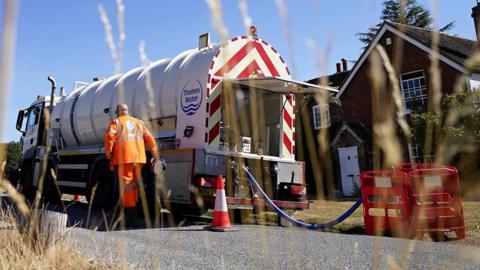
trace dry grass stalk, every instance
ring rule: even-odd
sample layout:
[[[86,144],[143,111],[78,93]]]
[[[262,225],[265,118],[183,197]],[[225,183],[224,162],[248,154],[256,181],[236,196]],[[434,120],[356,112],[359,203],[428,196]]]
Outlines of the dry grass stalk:
[[[370,60],[370,78],[372,82],[372,108],[374,155],[374,168],[391,167],[401,162],[402,158],[401,154],[402,152],[396,131],[396,123],[392,106],[388,106],[392,103],[390,95],[384,91],[387,87],[387,83],[385,81],[386,76],[382,59],[378,49],[377,49],[372,52]]]
[[[30,229],[22,230],[17,226],[17,222],[18,217],[12,212],[11,208],[5,210],[1,207],[0,212],[1,219],[7,222],[14,227],[10,230],[0,230],[0,268],[5,269],[55,269],[60,268],[93,269],[106,268],[107,265],[103,266],[81,256],[74,252],[64,244],[57,242],[53,245],[49,246],[48,237],[37,230]],[[3,94],[0,102],[2,108],[6,108],[6,97],[8,97],[10,84],[11,68],[13,61],[13,51],[14,45],[17,8],[17,1],[9,0],[5,2],[3,27],[2,56],[2,62],[0,66],[0,90]],[[26,204],[25,200],[8,181],[4,181],[0,178],[1,186],[7,193],[12,201],[16,204],[23,217],[32,217],[31,212]],[[33,217],[27,220],[27,227],[35,227],[36,222]]]
[[[8,0],[4,2],[2,32],[2,36],[0,56],[1,61],[0,64],[0,93],[2,93],[0,100],[0,109],[1,115],[6,115],[7,102],[9,97],[13,63],[14,61],[14,54],[16,31],[16,20],[18,5],[18,1],[14,0]],[[0,178],[0,188],[4,189],[11,194],[16,195],[10,187],[9,183],[3,180],[3,175],[5,163],[2,166]],[[0,155],[4,161],[5,149],[1,149]],[[19,202],[23,201],[20,196],[15,196],[13,199]],[[20,209],[26,212],[28,211],[23,203]],[[3,137],[3,129],[0,129],[0,137]]]
[[[158,116],[155,115],[156,110],[154,89],[152,80],[151,69],[149,69],[150,61],[148,58],[145,48],[145,44],[142,40],[139,45],[139,56],[144,69],[143,74],[145,78],[145,87],[147,91],[148,98],[146,110],[142,109],[141,112],[141,117],[144,119],[153,119]],[[163,226],[163,222],[160,219],[160,212],[162,208],[162,202],[161,198],[169,198],[169,191],[165,183],[165,174],[160,175],[155,175],[154,215],[154,227],[158,227]],[[151,228],[150,211],[148,208],[144,186],[142,182],[140,190],[142,208],[145,214],[144,217],[147,228]],[[203,206],[203,200],[197,195],[196,200],[197,204],[202,208]],[[151,121],[146,121],[147,128],[150,130],[155,130]],[[168,200],[164,200],[165,208],[172,209]],[[170,215],[168,221],[171,226],[175,223],[173,219]],[[163,106],[160,106],[160,111],[162,111]]]
[[[30,209],[25,200],[24,196],[19,193],[11,184],[8,180],[4,179],[4,180],[0,182],[0,185],[5,191],[9,197],[10,200],[15,204],[22,214],[26,216],[30,213]]]
[[[120,71],[123,61],[123,47],[126,39],[125,24],[125,7],[122,0],[116,0],[116,11],[118,27],[118,42],[117,46],[118,58],[118,65],[120,65]]]
[[[405,113],[402,100],[402,95],[400,89],[400,84],[397,75],[396,71],[392,65],[388,56],[385,50],[382,46],[377,46],[376,49],[380,56],[382,60],[384,67],[387,72],[390,85],[392,93],[392,97],[395,107],[395,113],[397,122],[401,128],[403,133],[408,141],[410,141],[411,134],[409,126],[405,118]]]
[[[295,61],[295,57],[293,44],[292,31],[290,30],[290,26],[288,13],[288,9],[284,0],[275,0],[276,6],[283,23],[283,27],[284,33],[288,48],[289,54],[290,66],[292,74],[292,75],[295,74],[296,68]]]
[[[442,119],[440,104],[442,99],[441,72],[439,64],[439,42],[440,34],[436,31],[432,31],[432,49],[433,53],[429,55],[431,63],[429,71],[430,77],[429,99],[429,112],[436,116],[440,119]],[[430,121],[427,125],[426,136],[424,144],[424,151],[425,155],[430,155],[434,147],[436,138],[434,138],[434,134],[439,134],[442,124],[440,123],[436,124]],[[435,155],[436,162],[440,162],[443,163],[443,159],[441,155]]]
[[[323,162],[319,164],[320,169],[325,176],[325,181],[323,181],[327,183],[327,190],[331,191],[335,189],[335,180],[334,167],[333,163],[330,143],[329,130],[328,128],[321,128],[319,132],[317,138],[318,146],[318,152],[320,157],[324,157]],[[327,70],[328,57],[332,48],[332,40],[330,39],[325,50],[319,58],[320,63],[317,63],[318,66],[325,71]],[[330,107],[330,93],[324,92],[314,94],[314,98],[317,104],[322,104]],[[328,80],[325,75],[320,81],[320,86],[328,86]],[[327,119],[327,115],[320,113],[321,123],[327,123],[329,119]],[[320,181],[316,186],[323,186]]]
[[[97,260],[79,254],[75,248],[65,240],[65,230],[66,216],[59,218],[51,218],[41,226],[42,222],[37,221],[33,222],[33,219],[43,220],[49,215],[63,215],[53,212],[40,210],[27,217],[20,215],[14,211],[13,207],[9,207],[0,209],[0,222],[6,222],[11,225],[9,229],[0,229],[0,265],[0,269],[113,269],[112,265],[107,264]],[[63,227],[63,232],[59,233],[58,228]],[[62,224],[54,224],[50,221],[59,222]],[[26,229],[22,228],[26,225]]]
[[[238,6],[241,13],[243,19],[243,23],[245,28],[245,33],[248,34],[249,32],[250,26],[253,25],[252,20],[252,19],[249,14],[248,9],[248,4],[246,0],[238,0]]]
[[[110,22],[104,7],[102,4],[99,4],[98,9],[100,16],[101,21],[103,25],[105,33],[105,41],[107,44],[109,48],[111,55],[112,59],[114,62],[115,73],[120,73],[121,71],[121,66],[118,53],[117,47],[115,43],[112,30],[112,26]]]
[[[449,163],[456,155],[462,151],[468,152],[474,149],[474,143],[458,145],[460,144],[451,141],[456,138],[444,137],[437,142],[436,154],[437,158],[436,162],[443,163]],[[451,109],[446,113],[443,125],[444,128],[453,127],[464,117],[475,113],[474,96],[469,96],[464,102],[460,110]],[[465,68],[470,72],[474,73],[475,69],[480,63],[480,52],[477,52],[465,61]],[[465,91],[465,86],[470,78],[466,74],[458,77],[454,87],[454,93],[459,93]]]
[[[16,20],[18,4],[18,1],[14,0],[4,1],[2,33],[2,40],[0,46],[1,50],[0,53],[0,91],[2,95],[0,99],[0,111],[1,115],[7,115],[6,112],[10,90],[12,71],[15,53],[14,51],[15,47],[16,29]],[[0,131],[0,137],[3,137],[3,127]]]
[[[229,38],[229,34],[227,29],[223,21],[221,2],[218,0],[206,0],[207,3],[210,11],[210,13],[212,16],[212,23],[221,40],[222,43],[226,42]]]
[[[302,118],[301,119],[302,126],[298,129],[302,131],[295,139],[297,140],[303,134],[303,129],[305,129],[307,144],[312,146],[307,148],[310,157],[315,157],[317,161],[312,160],[312,164],[318,164],[318,168],[314,169],[316,192],[318,194],[322,194],[316,197],[323,198],[323,195],[335,189],[334,177],[333,161],[331,158],[330,146],[329,129],[324,127],[320,129],[316,138],[318,147],[314,147],[315,143],[312,136],[308,133],[314,134],[311,124],[310,115],[308,114],[308,105],[309,101],[307,99],[306,104],[297,104],[297,108],[300,108],[307,113],[301,113]],[[313,39],[307,39],[307,46],[316,59],[315,66],[321,75],[328,71],[327,65],[329,56],[332,48],[332,39],[330,38],[324,51],[319,53],[316,45]],[[317,104],[320,104],[330,106],[330,93],[321,92],[323,93],[312,93],[308,95],[308,99],[313,98]],[[324,86],[328,86],[328,80],[327,76],[320,77],[319,85]],[[328,121],[326,114],[320,114],[321,123],[327,123]],[[326,183],[328,192],[325,192],[323,183]]]
[[[305,138],[306,142],[305,141],[306,148],[311,150],[307,150],[308,156],[305,156],[305,160],[309,160],[313,164],[320,164],[320,158],[318,154],[314,149],[318,149],[315,145],[315,137],[313,131],[311,117],[308,109],[307,104],[304,99],[297,99],[297,107],[301,108],[300,115],[301,116],[300,120],[300,126],[299,130],[304,133]],[[322,183],[323,177],[320,170],[312,170],[313,174],[314,182],[319,184],[316,185],[316,190],[317,194],[324,194],[324,189]],[[296,136],[301,137],[301,133]],[[303,147],[299,149],[305,149]]]

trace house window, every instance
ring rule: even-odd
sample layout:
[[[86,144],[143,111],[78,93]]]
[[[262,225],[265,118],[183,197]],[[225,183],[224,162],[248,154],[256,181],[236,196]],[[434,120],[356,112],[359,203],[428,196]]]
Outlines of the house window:
[[[404,99],[405,110],[408,114],[413,110],[423,110],[428,102],[428,92],[425,77],[422,71],[406,74],[401,75],[401,86]]]
[[[411,161],[417,163],[422,163],[426,162],[429,163],[433,162],[433,161],[435,157],[434,155],[424,155],[423,151],[424,146],[421,144],[410,144],[409,147],[410,149]]]
[[[321,104],[312,107],[313,117],[314,129],[318,130],[318,129],[322,128],[326,128],[330,126],[330,117],[328,104]]]

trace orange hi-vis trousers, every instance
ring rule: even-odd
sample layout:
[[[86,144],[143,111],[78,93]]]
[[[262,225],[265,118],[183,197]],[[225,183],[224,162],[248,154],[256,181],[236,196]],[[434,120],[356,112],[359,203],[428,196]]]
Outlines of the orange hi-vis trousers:
[[[118,178],[121,197],[123,204],[125,208],[131,207],[135,207],[138,201],[138,197],[139,185],[138,181],[141,180],[142,172],[141,174],[143,164],[129,163],[124,164],[118,164],[117,169]]]

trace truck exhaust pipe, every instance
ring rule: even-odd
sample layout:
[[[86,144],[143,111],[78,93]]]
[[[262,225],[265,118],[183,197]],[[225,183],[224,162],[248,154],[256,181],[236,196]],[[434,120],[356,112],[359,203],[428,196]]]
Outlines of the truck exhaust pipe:
[[[48,76],[48,81],[50,81],[51,85],[51,90],[50,103],[49,110],[50,116],[51,116],[54,106],[54,102],[56,86],[56,82],[54,78],[52,76]]]

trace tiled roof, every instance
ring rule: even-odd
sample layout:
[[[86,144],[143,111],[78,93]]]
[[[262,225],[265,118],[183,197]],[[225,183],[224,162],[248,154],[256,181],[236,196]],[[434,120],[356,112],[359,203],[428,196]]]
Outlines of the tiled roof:
[[[316,84],[316,85],[320,84],[323,79],[326,78],[327,80],[328,86],[335,88],[339,88],[350,72],[350,69],[346,71],[339,72],[326,76],[318,77],[307,81],[307,83]]]
[[[439,49],[441,54],[460,65],[463,66],[465,61],[468,57],[473,55],[477,49],[477,41],[467,39],[442,33],[439,33]],[[401,24],[397,23],[389,22],[384,22],[387,24],[399,31],[400,31],[419,42],[428,47],[432,47],[432,34],[434,31]]]

